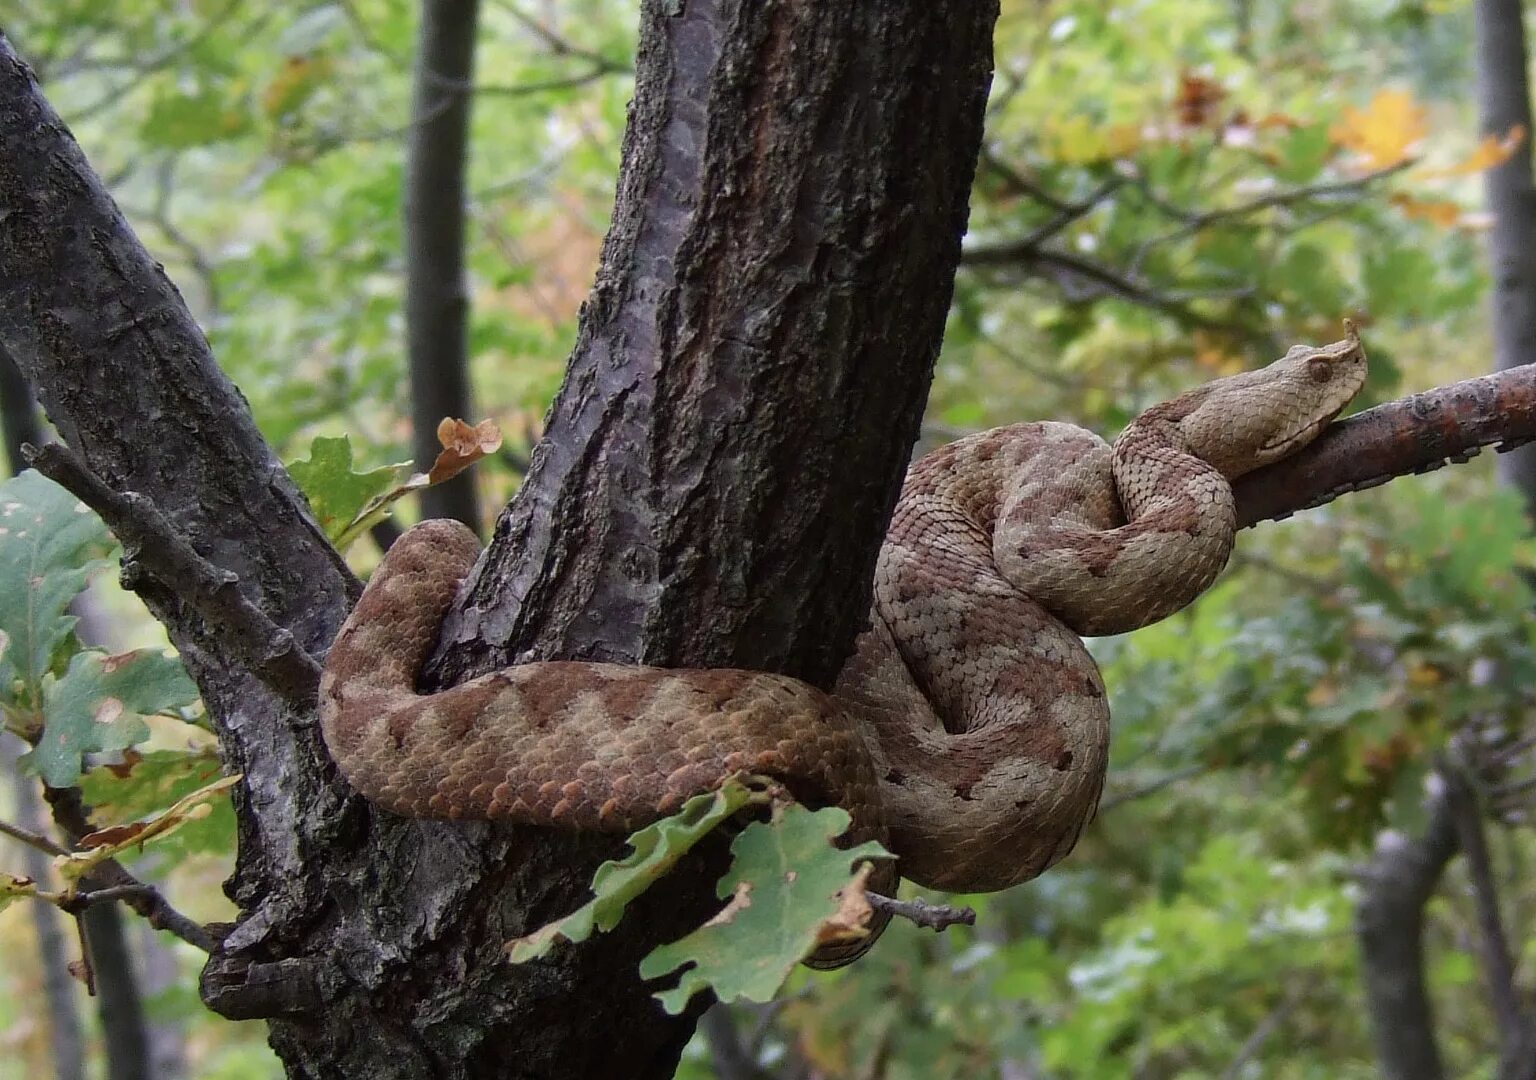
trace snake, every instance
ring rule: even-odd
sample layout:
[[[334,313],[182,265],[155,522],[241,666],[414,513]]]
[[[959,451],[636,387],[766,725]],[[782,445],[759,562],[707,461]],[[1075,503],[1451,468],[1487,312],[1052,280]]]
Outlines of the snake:
[[[1213,583],[1228,561],[1238,526],[1232,480],[1307,446],[1358,393],[1366,378],[1366,355],[1351,325],[1346,340],[1319,347],[1297,346],[1263,368],[1217,378],[1141,412],[1111,444],[1081,427],[1057,421],[1016,423],[960,438],[918,459],[909,469],[877,559],[869,624],[830,691],[783,675],[751,670],[673,668],[560,660],[518,663],[436,692],[420,693],[417,680],[463,583],[480,558],[480,542],[462,523],[434,519],[412,526],[386,553],[328,651],[320,684],[319,719],[324,740],[345,781],[379,807],[411,818],[474,819],[626,834],[677,811],[688,799],[745,773],[771,777],[807,806],[843,806],[853,821],[844,842],[877,839],[896,855],[870,881],[888,895],[902,877],[926,887],[964,893],[994,892],[1032,879],[1068,855],[1097,809],[1107,770],[1110,716],[1104,681],[1082,638],[1134,631],[1184,608]],[[807,962],[838,967],[864,952],[885,924],[878,914],[863,941],[823,946]]]

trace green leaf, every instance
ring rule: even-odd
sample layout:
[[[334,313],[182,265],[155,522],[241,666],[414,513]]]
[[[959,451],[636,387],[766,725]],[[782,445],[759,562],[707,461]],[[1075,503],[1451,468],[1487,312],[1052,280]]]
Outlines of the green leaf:
[[[511,961],[518,963],[544,956],[557,941],[583,942],[596,930],[607,931],[616,926],[629,902],[644,892],[719,823],[747,804],[766,800],[765,792],[748,786],[743,779],[733,778],[713,792],[690,798],[679,813],[644,828],[630,837],[632,853],[622,860],[605,862],[597,870],[592,884],[594,898],[571,915],[507,943]]]
[[[77,621],[66,610],[92,573],[102,565],[112,540],[99,518],[63,488],[30,469],[0,485],[0,700],[35,708],[40,702],[42,681]],[[21,682],[19,698],[15,683]]]
[[[353,470],[353,456],[349,437],[316,437],[311,444],[309,458],[292,462],[288,467],[290,473],[303,490],[328,538],[339,547],[345,546],[339,542],[345,534],[355,535],[375,522],[376,517],[360,523],[356,519],[365,506],[393,488],[411,463],[387,465],[363,472]],[[385,507],[378,508],[377,517],[383,517]]]
[[[1281,142],[1279,149],[1280,160],[1277,164],[1276,173],[1281,179],[1294,184],[1302,184],[1312,181],[1321,171],[1334,149],[1329,133],[1329,125],[1320,123],[1298,127],[1290,131]]]
[[[159,751],[130,758],[126,765],[103,766],[89,770],[79,779],[84,800],[93,808],[92,819],[101,826],[115,826],[162,813],[166,808],[220,776],[220,761],[211,746],[203,751]],[[212,813],[179,829],[170,841],[159,848],[163,855],[169,847],[175,856],[199,852],[223,853],[232,850],[235,828],[233,811],[228,799],[212,803]]]
[[[250,120],[245,110],[235,107],[220,93],[208,89],[194,94],[169,93],[157,98],[150,106],[147,118],[140,131],[147,145],[174,149],[183,149],[210,144],[240,136],[250,129]]]
[[[74,655],[64,675],[45,684],[43,696],[44,730],[35,747],[23,759],[52,787],[72,785],[80,774],[83,754],[124,749],[147,738],[150,732],[142,717],[194,703],[199,693],[178,659],[156,650],[140,650],[111,656],[95,650]]]
[[[212,813],[212,802],[220,797],[243,778],[239,774],[220,778],[188,794],[161,813],[144,821],[101,829],[81,839],[84,849],[56,859],[54,865],[66,882],[76,882],[101,863],[147,843],[164,838],[191,822],[200,820]]]
[[[15,900],[24,897],[36,895],[38,891],[36,883],[32,878],[13,875],[0,870],[0,910],[2,910]]]
[[[867,868],[852,872],[851,865],[890,854],[873,841],[848,849],[835,848],[832,841],[846,831],[851,820],[846,811],[836,807],[813,811],[790,804],[770,822],[749,824],[732,845],[734,859],[731,870],[719,883],[716,895],[732,898],[724,910],[703,927],[677,942],[656,948],[640,964],[642,978],[658,978],[688,964],[676,988],[656,995],[668,1012],[678,1014],[696,992],[711,987],[721,1001],[770,1001],[799,962],[816,946],[823,927],[836,920],[848,886],[868,874]]]

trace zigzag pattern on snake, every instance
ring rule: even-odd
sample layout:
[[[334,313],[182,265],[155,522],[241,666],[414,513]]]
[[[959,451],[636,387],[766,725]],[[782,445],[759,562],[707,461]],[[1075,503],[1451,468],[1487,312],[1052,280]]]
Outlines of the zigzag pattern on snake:
[[[416,692],[417,675],[480,548],[470,531],[452,522],[428,521],[408,531],[388,552],[330,650],[321,686],[320,715],[327,745],[348,781],[374,803],[405,816],[494,820],[626,833],[674,810],[739,771],[772,775],[808,804],[842,804],[855,818],[849,839],[879,838],[898,856],[898,873],[925,886],[967,892],[999,890],[1036,876],[1070,852],[1098,803],[1106,769],[1109,714],[1102,680],[1080,636],[1122,633],[1161,619],[1191,602],[1224,568],[1236,531],[1231,479],[1304,447],[1356,395],[1366,377],[1365,354],[1352,330],[1348,340],[1319,348],[1297,347],[1266,368],[1213,381],[1142,413],[1111,446],[1086,430],[1056,422],[1019,423],[961,439],[918,460],[910,470],[878,560],[870,625],[830,694],[790,678],[753,671],[668,669],[576,662],[539,662],[513,666],[428,696]],[[822,964],[847,963],[872,937],[856,947],[817,955]],[[888,870],[875,886],[888,892],[896,882]]]

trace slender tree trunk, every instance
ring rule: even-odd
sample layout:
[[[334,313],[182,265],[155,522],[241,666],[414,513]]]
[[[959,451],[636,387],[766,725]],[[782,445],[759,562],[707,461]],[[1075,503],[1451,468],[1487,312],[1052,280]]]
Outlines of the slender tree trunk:
[[[1458,851],[1454,820],[1445,799],[1435,799],[1424,834],[1414,839],[1392,832],[1382,834],[1373,857],[1359,873],[1361,893],[1356,912],[1356,934],[1360,948],[1368,1014],[1384,1080],[1444,1080],[1445,1074],[1434,1029],[1433,1012],[1425,984],[1423,945],[1424,908],[1437,887],[1446,866]]]
[[[1524,3],[1519,0],[1476,0],[1475,13],[1480,124],[1483,133],[1502,137],[1518,125],[1525,133],[1525,140],[1507,162],[1484,172],[1486,200],[1493,219],[1489,242],[1492,271],[1492,326],[1497,370],[1536,362],[1536,181],[1533,177],[1532,143],[1536,136],[1532,113]],[[1536,1033],[1530,1011],[1522,1008],[1516,994],[1506,945],[1485,939],[1485,970],[1501,1038],[1500,1080],[1529,1080],[1536,1075]],[[1529,515],[1536,521],[1536,445],[1527,445],[1499,456],[1499,478],[1523,493]],[[1462,830],[1471,844],[1470,858],[1482,847],[1480,823],[1466,820]],[[1479,897],[1485,921],[1498,925],[1496,900],[1491,894]],[[1484,890],[1491,890],[1493,880],[1485,864],[1479,878]]]
[[[165,935],[141,922],[136,929],[135,953],[140,959],[140,984],[146,998],[150,999],[181,984],[184,976],[176,955]],[[149,1075],[155,1080],[179,1080],[186,1075],[187,1030],[180,1011],[172,1015],[151,1019],[147,1027],[150,1067]]]
[[[65,916],[52,906],[38,903],[31,908],[37,937],[55,1073],[59,1080],[82,1080],[85,1075],[84,1045],[75,984],[68,967],[71,935],[65,930]],[[96,921],[83,923],[81,938],[95,952],[93,934],[100,934],[107,943],[103,969],[96,972],[97,984],[105,990],[97,1005],[110,1048],[116,1044],[125,1064],[143,1059],[132,1046],[135,1014],[142,1031],[142,1014],[137,1008],[137,991],[132,968],[112,963],[119,951],[111,949],[113,933],[121,946],[122,922],[115,906],[98,908]],[[0,409],[8,467],[13,476],[26,467],[21,448],[25,444],[40,444],[45,436],[34,397],[9,352],[0,344]],[[8,755],[5,766],[13,773],[16,819],[24,827],[47,833],[35,777],[21,774],[16,761]],[[49,856],[28,846],[23,855],[27,874],[39,881],[51,881],[53,874]],[[111,1068],[111,1080],[143,1075],[142,1071],[126,1072]]]
[[[1476,0],[1475,11],[1480,126],[1483,132],[1501,137],[1517,126],[1524,128],[1525,140],[1508,161],[1484,173],[1487,204],[1495,222],[1488,236],[1492,272],[1492,326],[1497,370],[1536,362],[1536,184],[1533,180],[1532,149],[1533,130],[1523,3],[1519,0]],[[1528,445],[1498,456],[1500,476],[1523,493],[1529,507],[1536,508],[1536,445]]]
[[[96,986],[98,1012],[102,1027],[108,1080],[150,1080],[147,1030],[131,952],[129,948],[122,910],[117,903],[94,905],[81,916]]]
[[[470,418],[467,330],[469,303],[464,261],[467,152],[478,0],[424,0],[421,10],[404,198],[406,314],[415,455],[420,469],[429,468],[441,448],[435,432],[444,417]],[[473,473],[467,471],[447,482],[427,489],[420,494],[424,517],[453,517],[479,530],[479,516]]]
[[[85,1046],[77,995],[77,985],[68,968],[75,935],[64,914],[49,904],[33,903],[30,912],[37,941],[53,1076],[58,1080],[86,1080]],[[13,784],[13,812],[15,822],[22,827],[42,834],[48,831],[37,790],[37,778],[21,774],[11,747],[13,740],[5,739],[5,750],[1,758]],[[54,880],[50,856],[32,847],[21,847],[20,854],[23,872],[35,881],[50,882]]]

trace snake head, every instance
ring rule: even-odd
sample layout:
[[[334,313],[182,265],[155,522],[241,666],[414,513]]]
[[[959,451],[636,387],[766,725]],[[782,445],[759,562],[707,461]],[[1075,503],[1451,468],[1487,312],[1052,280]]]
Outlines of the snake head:
[[[1216,380],[1168,404],[1184,415],[1171,417],[1191,449],[1231,479],[1291,455],[1312,441],[1359,392],[1367,376],[1367,357],[1353,324],[1346,321],[1348,336],[1342,341],[1315,347],[1295,345],[1283,357],[1261,369]]]

